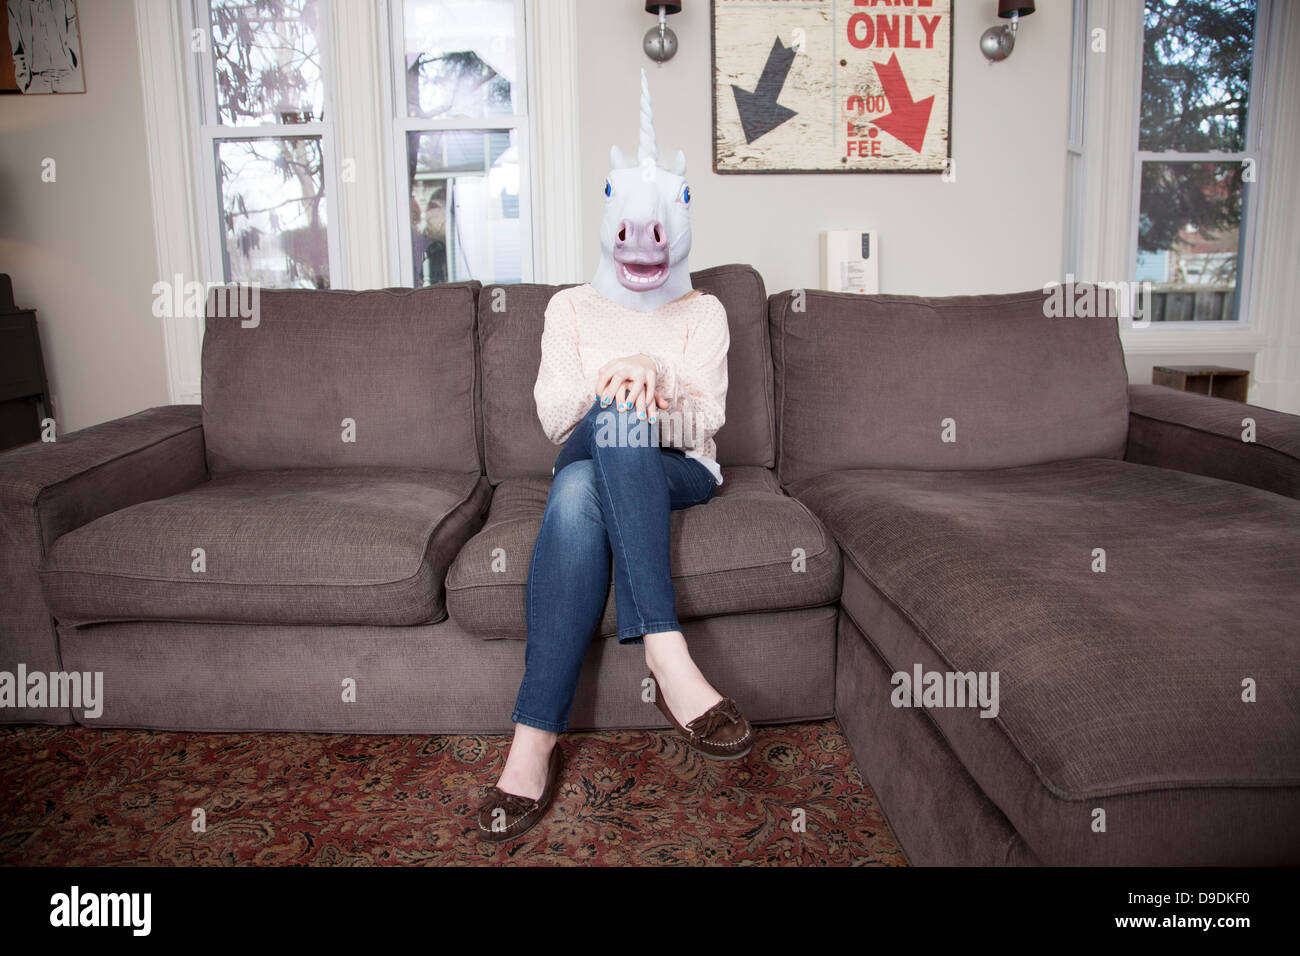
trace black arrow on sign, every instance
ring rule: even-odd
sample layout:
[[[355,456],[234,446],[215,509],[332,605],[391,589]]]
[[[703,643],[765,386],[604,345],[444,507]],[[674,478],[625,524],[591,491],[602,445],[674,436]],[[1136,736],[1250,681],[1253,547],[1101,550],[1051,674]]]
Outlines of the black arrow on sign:
[[[752,142],[796,115],[795,111],[776,103],[795,57],[795,50],[784,46],[777,36],[758,82],[753,92],[747,91],[732,83],[732,88],[747,144]]]

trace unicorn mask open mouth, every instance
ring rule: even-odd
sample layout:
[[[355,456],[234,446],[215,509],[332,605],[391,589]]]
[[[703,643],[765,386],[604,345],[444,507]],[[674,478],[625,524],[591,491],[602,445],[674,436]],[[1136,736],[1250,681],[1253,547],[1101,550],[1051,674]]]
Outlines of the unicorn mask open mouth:
[[[624,287],[640,291],[655,288],[662,284],[667,277],[669,271],[666,262],[657,264],[628,262],[619,262],[618,277]]]

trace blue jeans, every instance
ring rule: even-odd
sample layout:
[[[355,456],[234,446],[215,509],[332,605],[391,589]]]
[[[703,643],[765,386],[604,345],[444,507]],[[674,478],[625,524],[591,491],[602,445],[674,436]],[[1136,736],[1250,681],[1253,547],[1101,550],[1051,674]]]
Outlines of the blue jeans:
[[[644,634],[678,630],[669,559],[670,531],[669,512],[709,501],[717,491],[714,477],[705,466],[677,450],[658,446],[656,430],[630,412],[600,409],[598,400],[576,427],[559,453],[542,525],[533,551],[527,587],[527,638],[524,675],[511,721],[558,733],[567,728],[584,657],[605,607],[612,567],[620,644],[642,644]]]

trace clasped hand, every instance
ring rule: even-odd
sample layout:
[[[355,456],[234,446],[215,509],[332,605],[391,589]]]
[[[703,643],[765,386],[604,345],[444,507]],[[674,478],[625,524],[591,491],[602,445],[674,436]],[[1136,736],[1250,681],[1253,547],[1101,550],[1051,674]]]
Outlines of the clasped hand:
[[[648,410],[650,422],[656,421],[656,411],[668,408],[669,401],[657,392],[657,371],[655,361],[645,354],[638,354],[612,360],[601,367],[597,374],[598,397],[603,408],[615,402],[619,411],[635,409],[639,418],[645,418]]]

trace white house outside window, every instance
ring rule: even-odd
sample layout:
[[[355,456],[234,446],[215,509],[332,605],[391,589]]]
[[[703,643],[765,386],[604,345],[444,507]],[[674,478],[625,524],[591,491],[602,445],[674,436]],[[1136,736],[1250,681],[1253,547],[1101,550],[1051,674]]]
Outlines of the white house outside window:
[[[395,120],[394,154],[401,166],[397,179],[403,190],[399,220],[410,233],[400,252],[403,274],[413,286],[472,279],[488,282],[519,282],[532,277],[526,203],[527,110],[525,85],[523,4],[518,0],[395,0],[393,5]]]

